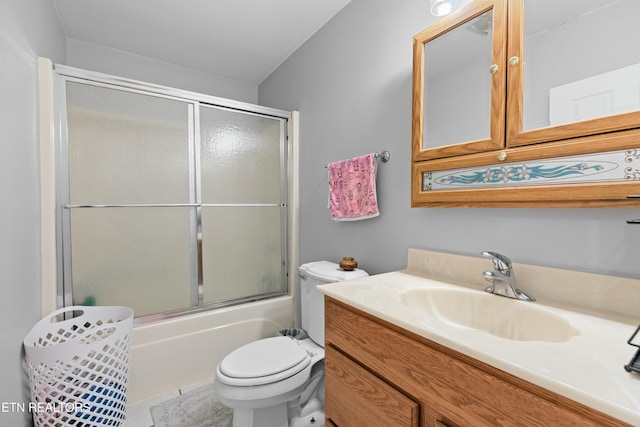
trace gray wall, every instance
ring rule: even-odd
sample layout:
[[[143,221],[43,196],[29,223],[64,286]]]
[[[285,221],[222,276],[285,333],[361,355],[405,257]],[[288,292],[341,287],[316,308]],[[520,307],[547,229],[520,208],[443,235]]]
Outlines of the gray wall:
[[[428,14],[427,0],[354,0],[297,51],[259,86],[259,100],[261,104],[288,110],[300,110],[300,168],[301,172],[300,241],[300,262],[324,259],[335,261],[346,255],[355,257],[370,274],[400,269],[406,265],[406,248],[413,247],[473,255],[485,250],[493,250],[509,255],[513,261],[640,278],[640,227],[627,225],[625,220],[640,216],[639,209],[410,209],[411,87],[412,36],[436,20]],[[379,167],[378,194],[381,216],[364,221],[336,223],[331,220],[327,207],[327,174],[325,166],[329,162],[385,149],[391,151],[391,160]],[[484,284],[478,271],[480,288]]]
[[[0,0],[0,287],[2,294],[0,303],[0,403],[8,404],[28,401],[23,393],[28,391],[24,386],[21,359],[22,339],[40,318],[40,235],[38,142],[37,127],[37,56],[45,56],[57,61],[65,61],[65,40],[52,4],[49,0]],[[8,408],[10,412],[0,411],[0,425],[5,426],[29,425],[30,415]]]
[[[67,39],[67,56],[65,64],[71,66],[87,70],[99,72],[127,78],[219,97],[227,98],[250,103],[257,104],[258,100],[258,89],[257,85],[223,77],[181,66],[82,41],[73,39]]]

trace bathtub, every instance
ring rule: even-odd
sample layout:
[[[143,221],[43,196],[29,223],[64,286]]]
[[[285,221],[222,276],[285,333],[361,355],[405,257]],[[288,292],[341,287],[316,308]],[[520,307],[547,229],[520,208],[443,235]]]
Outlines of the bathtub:
[[[295,316],[295,308],[292,296],[285,296],[206,312],[134,327],[132,338],[128,404],[134,404],[143,400],[193,384],[209,380],[213,381],[217,365],[229,352],[242,345],[261,338],[272,336],[281,329],[293,327]]]

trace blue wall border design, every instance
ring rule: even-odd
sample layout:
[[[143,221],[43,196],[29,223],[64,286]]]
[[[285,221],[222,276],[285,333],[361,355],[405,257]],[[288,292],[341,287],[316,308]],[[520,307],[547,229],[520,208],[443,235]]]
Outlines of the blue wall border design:
[[[466,188],[495,188],[519,186],[545,185],[621,181],[640,181],[640,148],[578,156],[572,156],[492,165],[479,167],[427,172],[423,172],[422,179],[422,191],[448,190]]]

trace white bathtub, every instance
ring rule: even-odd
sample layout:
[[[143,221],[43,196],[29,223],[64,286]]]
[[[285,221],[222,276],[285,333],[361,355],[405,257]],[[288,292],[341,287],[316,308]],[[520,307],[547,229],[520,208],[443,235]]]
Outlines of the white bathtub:
[[[292,295],[207,312],[134,327],[132,339],[130,380],[128,398],[128,404],[134,404],[154,396],[207,380],[213,380],[217,364],[231,351],[243,344],[265,337],[272,336],[281,329],[293,327],[295,316],[295,308]]]

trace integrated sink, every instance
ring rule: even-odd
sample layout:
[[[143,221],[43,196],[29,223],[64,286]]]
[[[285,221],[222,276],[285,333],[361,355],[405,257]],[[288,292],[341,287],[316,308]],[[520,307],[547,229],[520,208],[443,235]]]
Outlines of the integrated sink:
[[[400,304],[418,315],[485,332],[509,340],[524,341],[565,342],[580,333],[568,320],[535,305],[536,303],[521,301],[494,295],[480,291],[461,289],[435,288],[419,288],[406,290],[400,294]]]

